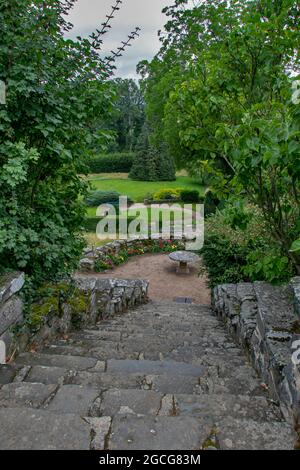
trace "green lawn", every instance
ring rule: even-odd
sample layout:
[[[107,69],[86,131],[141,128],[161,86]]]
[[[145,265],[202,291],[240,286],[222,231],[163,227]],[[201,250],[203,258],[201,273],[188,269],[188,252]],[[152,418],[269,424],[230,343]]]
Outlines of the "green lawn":
[[[134,181],[126,178],[126,175],[120,174],[117,179],[112,175],[107,174],[103,175],[99,174],[100,175],[90,175],[89,180],[92,184],[92,189],[107,190],[113,190],[119,192],[120,194],[129,196],[134,202],[143,202],[148,193],[153,193],[165,188],[183,188],[197,190],[199,191],[200,195],[203,195],[205,188],[197,183],[191,178],[187,176],[178,176],[176,181],[166,182],[154,182]]]
[[[127,195],[135,202],[143,202],[147,194],[156,192],[164,188],[179,188],[193,189],[199,191],[200,195],[204,195],[205,188],[186,175],[178,175],[176,181],[168,182],[151,182],[135,181],[128,179],[128,175],[123,173],[117,174],[99,174],[89,175],[88,179],[92,185],[92,189],[109,190],[113,190],[118,192],[122,195]],[[86,238],[88,243],[94,245],[100,245],[104,243],[98,240],[94,232],[90,233],[86,233]],[[87,216],[91,218],[96,216],[96,208],[91,208],[87,207]],[[175,213],[174,221],[177,217]],[[160,213],[160,221],[162,217]],[[147,211],[150,212],[150,207]]]

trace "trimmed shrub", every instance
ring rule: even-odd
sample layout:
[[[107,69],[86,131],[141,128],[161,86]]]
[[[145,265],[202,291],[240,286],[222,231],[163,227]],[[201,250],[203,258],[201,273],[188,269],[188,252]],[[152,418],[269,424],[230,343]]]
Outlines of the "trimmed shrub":
[[[116,173],[120,172],[129,173],[132,167],[134,157],[134,153],[116,153],[112,154],[108,154],[100,155],[96,157],[91,159],[87,163],[89,173]]]
[[[119,206],[119,199],[121,195],[121,194],[115,191],[107,191],[98,190],[91,192],[85,199],[85,204],[89,207],[97,207],[102,204],[111,204],[115,206]],[[131,204],[133,202],[127,195],[128,204]]]
[[[166,188],[160,190],[153,195],[153,199],[157,201],[164,200],[180,200],[180,197],[182,190],[181,188]]]
[[[198,191],[196,190],[191,190],[185,189],[181,191],[180,195],[180,199],[185,203],[198,203],[200,200],[200,196]]]

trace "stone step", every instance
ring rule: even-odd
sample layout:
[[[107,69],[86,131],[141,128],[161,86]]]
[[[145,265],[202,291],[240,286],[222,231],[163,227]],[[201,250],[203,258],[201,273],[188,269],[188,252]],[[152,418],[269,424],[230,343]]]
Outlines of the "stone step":
[[[60,384],[62,385],[22,382],[3,385],[0,391],[0,407],[26,407],[39,408],[43,407],[54,412],[79,414],[83,416],[111,416],[121,413],[125,413],[164,415],[171,415],[188,414],[194,416],[210,416],[213,420],[217,417],[227,415],[241,417],[250,417],[266,421],[269,417],[282,419],[278,408],[270,405],[265,397],[253,397],[234,394],[196,394],[197,387],[194,381],[193,393],[179,393],[173,390],[168,393],[164,393],[156,389],[145,389],[142,377],[132,376],[131,388],[121,388],[131,381],[124,378],[124,385],[120,383],[119,377],[115,377],[115,382],[105,383],[99,381],[99,373],[89,373],[97,378],[98,382],[82,384]],[[170,381],[169,390],[173,389],[174,382]],[[165,377],[166,383],[169,377]],[[104,378],[107,373],[103,373]]]
[[[179,375],[180,376],[164,375],[147,375],[135,373],[112,373],[106,372],[102,373],[98,373],[86,371],[78,371],[77,373],[67,378],[64,383],[84,385],[87,386],[97,387],[103,391],[111,389],[125,389],[148,390],[153,390],[162,394],[179,393],[186,393],[188,394],[201,393],[199,382],[199,377]]]
[[[156,375],[162,375],[160,374],[175,376],[182,375],[186,376],[201,377],[205,372],[205,367],[180,362],[170,361],[160,361],[138,360],[118,360],[112,359],[107,362],[107,371],[111,373],[132,374],[142,374],[147,375],[151,374]]]
[[[36,408],[41,408],[50,398],[53,395],[57,392],[59,386],[51,384],[52,385],[47,385],[40,383],[28,383],[22,382],[20,383],[10,383],[2,386],[0,390],[0,408],[4,407],[7,408],[21,407]]]
[[[279,409],[273,405],[269,403],[265,397],[252,397],[248,396],[227,394],[217,395],[213,394],[209,395],[204,394],[200,395],[184,394],[164,394],[151,390],[139,390],[111,389],[101,395],[100,415],[105,416],[113,416],[121,414],[165,416],[188,416],[201,418],[210,423],[212,427],[214,423],[226,417],[243,418],[249,418],[259,422],[274,421],[282,422],[282,417]]]
[[[17,366],[16,364],[7,364],[5,365],[0,365],[0,386],[12,382],[20,369],[22,369],[22,365]]]
[[[24,376],[22,380],[27,383],[40,383],[46,385],[57,384],[61,385],[69,382],[76,373],[76,371],[69,370],[68,368],[59,367],[51,366],[43,366],[38,365],[34,366],[24,366]]]
[[[99,389],[88,386],[76,385],[61,385],[58,389],[52,399],[43,406],[48,411],[60,414],[77,414],[82,417],[87,416],[96,417],[100,416],[101,391]]]
[[[291,427],[283,422],[278,408],[268,400],[267,391],[239,348],[235,345],[217,318],[212,315],[210,307],[161,302],[151,302],[124,315],[101,321],[96,327],[84,329],[52,342],[37,353],[21,353],[13,365],[0,366],[0,449],[89,449],[198,450],[202,448],[239,449],[292,449],[296,438]]]
[[[295,440],[295,434],[287,424],[275,421],[264,423],[246,419],[227,418],[219,421],[212,427],[210,419],[185,416],[150,416],[116,415],[111,422],[110,417],[90,418],[82,418],[73,414],[59,414],[45,410],[39,410],[16,408],[1,408],[0,413],[0,450],[6,449],[57,450],[77,450],[100,449],[121,450],[198,450],[205,448],[265,450],[286,450],[293,449]]]
[[[76,344],[72,343],[67,343],[58,345],[54,344],[42,350],[41,353],[58,355],[90,357],[103,361],[110,359],[138,359],[142,357],[149,360],[162,360],[163,358],[173,360],[178,360],[184,362],[191,362],[205,354],[225,354],[227,353],[239,356],[240,352],[233,343],[225,342],[222,344],[207,343],[206,340],[197,342],[195,341],[190,344],[186,341],[178,339],[173,341],[167,340],[154,340],[152,341],[132,338],[130,341],[123,341],[119,343],[90,341],[82,341]]]
[[[33,353],[22,353],[16,358],[15,364],[20,365],[26,365],[31,366],[36,365],[43,366],[58,367],[67,368],[71,370],[88,370],[103,371],[105,368],[105,363],[100,362],[95,358],[79,356],[53,354]]]
[[[227,418],[220,420],[212,427],[210,418],[201,418],[186,416],[137,416],[129,415],[117,415],[113,418],[111,430],[108,441],[108,449],[113,450],[186,450],[199,450],[204,448],[244,450],[288,450],[294,448],[296,435],[288,424],[276,421],[267,423],[254,421],[250,419],[233,419]]]
[[[0,450],[88,450],[93,449],[100,450],[104,449],[105,442],[105,438],[109,431],[111,422],[110,418],[81,418],[80,416],[72,414],[59,414],[44,410],[12,408],[2,408],[0,411]]]

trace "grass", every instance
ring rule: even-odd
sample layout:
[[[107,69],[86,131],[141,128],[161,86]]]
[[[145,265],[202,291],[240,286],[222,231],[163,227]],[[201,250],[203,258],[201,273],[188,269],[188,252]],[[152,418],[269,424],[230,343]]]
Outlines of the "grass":
[[[169,182],[153,182],[135,181],[128,179],[128,173],[111,173],[93,174],[88,176],[92,189],[111,190],[119,192],[120,194],[129,196],[134,202],[143,202],[149,192],[152,194],[164,188],[181,188],[198,190],[201,196],[204,194],[205,188],[188,176],[183,172],[179,172],[175,181]],[[84,235],[88,245],[99,246],[109,241],[110,240],[100,241],[94,232],[88,232]],[[96,217],[96,208],[87,207],[87,217]],[[162,219],[162,213],[158,218]],[[176,214],[173,220],[177,219]],[[149,215],[150,208],[148,208],[148,213]],[[157,215],[154,211],[153,216]]]
[[[128,175],[121,173],[123,174],[108,174],[90,175],[88,179],[92,185],[92,189],[107,190],[111,190],[119,192],[120,194],[129,196],[134,202],[143,202],[148,193],[152,194],[164,188],[178,188],[178,187],[187,189],[198,190],[201,196],[202,194],[203,196],[205,188],[188,176],[178,176],[176,181],[164,182],[157,182],[135,181],[128,179]]]
[[[85,239],[88,246],[95,246],[93,247],[101,246],[105,245],[107,243],[113,241],[109,239],[103,240],[99,240],[95,232],[87,232],[85,233],[84,234],[84,239]]]

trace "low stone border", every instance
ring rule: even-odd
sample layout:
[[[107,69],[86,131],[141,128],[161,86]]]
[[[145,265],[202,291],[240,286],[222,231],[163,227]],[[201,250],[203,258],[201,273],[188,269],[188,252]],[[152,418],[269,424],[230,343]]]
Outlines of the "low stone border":
[[[34,348],[59,335],[66,334],[73,329],[95,324],[103,319],[119,314],[148,301],[148,281],[137,280],[102,279],[87,277],[77,277],[70,284],[66,283],[62,286],[72,286],[73,294],[68,299],[62,300],[56,297],[45,299],[32,305],[32,316],[42,313],[41,322],[36,329],[32,329],[28,317],[25,318],[23,303],[18,294],[23,286],[25,276],[21,273],[13,273],[0,279],[0,333],[0,339],[6,344],[6,356],[10,357],[29,349]],[[58,292],[62,285],[57,285]]]
[[[292,279],[288,286],[275,286],[262,282],[218,285],[213,292],[213,305],[215,312],[225,323],[227,328],[239,344],[243,346],[248,353],[252,363],[269,389],[273,398],[280,406],[287,421],[300,425],[300,307],[300,277]],[[295,363],[295,346],[297,346],[299,363]]]
[[[165,240],[160,239],[154,240],[144,239],[138,239],[134,240],[119,240],[108,243],[102,246],[96,247],[88,247],[84,250],[83,255],[84,257],[80,260],[79,267],[80,271],[85,272],[91,272],[95,271],[97,261],[104,261],[108,255],[114,256],[118,256],[121,251],[125,251],[139,247],[144,247],[155,246],[159,247],[160,243],[168,242]],[[184,240],[176,240],[174,239],[169,241],[171,243],[176,243],[176,250],[185,250],[185,245]],[[147,253],[151,253],[150,249]]]

